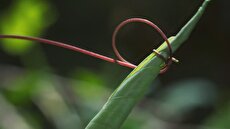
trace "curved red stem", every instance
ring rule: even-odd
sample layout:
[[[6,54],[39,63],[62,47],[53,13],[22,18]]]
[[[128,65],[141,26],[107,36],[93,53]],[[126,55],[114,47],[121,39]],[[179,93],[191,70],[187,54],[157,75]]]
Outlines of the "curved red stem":
[[[161,54],[156,51],[154,51],[158,56],[159,57],[163,60],[165,61],[165,66],[161,69],[160,73],[162,73],[166,72],[170,65],[171,65],[172,61],[172,48],[169,42],[167,37],[161,29],[156,25],[152,22],[146,19],[140,18],[132,18],[128,19],[122,22],[116,27],[112,37],[112,46],[115,54],[119,60],[129,63],[127,60],[122,57],[117,49],[116,44],[116,36],[119,30],[126,25],[130,23],[136,22],[143,23],[144,23],[150,26],[156,30],[166,42],[169,50],[169,58],[167,59],[163,58],[165,57],[161,55]]]
[[[118,58],[120,60],[116,60],[112,58],[96,53],[74,46],[70,45],[64,43],[46,39],[34,37],[27,36],[11,35],[0,35],[0,39],[8,38],[11,39],[19,39],[24,40],[35,41],[43,43],[60,47],[67,49],[85,54],[93,57],[101,59],[108,62],[115,63],[119,64],[119,65],[131,68],[136,68],[136,65],[132,64],[127,61],[122,57],[117,49],[115,39],[118,32],[123,26],[129,23],[136,22],[144,23],[152,27],[158,31],[158,32],[166,42],[168,46],[169,52],[169,58],[167,59],[164,58],[161,54],[156,51],[154,51],[159,57],[165,61],[165,66],[160,72],[160,73],[164,73],[169,67],[169,66],[172,62],[172,49],[170,44],[166,36],[160,28],[155,25],[155,24],[148,20],[140,18],[131,18],[124,21],[117,26],[113,34],[112,39],[112,46],[115,54]]]
[[[131,68],[135,68],[136,66],[129,63],[118,60],[113,59],[109,57],[98,54],[81,48],[74,46],[70,45],[60,42],[50,40],[41,38],[25,36],[13,35],[0,35],[0,38],[4,38],[17,39],[27,40],[31,41],[35,41],[47,44],[56,46],[60,47],[74,51],[82,53],[93,57],[101,59],[108,62],[115,63],[119,64],[119,65]]]

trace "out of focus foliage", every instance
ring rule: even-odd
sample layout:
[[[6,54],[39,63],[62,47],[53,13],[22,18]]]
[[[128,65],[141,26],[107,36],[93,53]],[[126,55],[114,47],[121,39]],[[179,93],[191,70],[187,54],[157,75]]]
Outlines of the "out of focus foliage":
[[[4,11],[1,16],[0,26],[0,30],[1,34],[11,34],[20,35],[33,36],[37,37],[41,35],[44,31],[46,28],[48,26],[53,22],[54,18],[54,12],[51,8],[50,4],[47,1],[43,0],[15,0],[9,9]],[[5,39],[1,45],[4,49],[6,51],[12,54],[21,54],[27,52],[29,48],[34,45],[30,42],[32,41],[12,40],[7,40]]]
[[[99,63],[91,58],[55,48],[35,47],[31,42],[18,40],[0,40],[0,129],[83,129],[92,117],[97,113],[114,89],[127,74],[128,70],[112,64],[104,63]],[[204,17],[205,21],[201,22],[196,31],[187,44],[179,51],[177,56],[182,59],[182,63],[171,69],[167,74],[160,77],[149,90],[148,94],[132,112],[122,128],[123,129],[230,129],[230,122],[229,81],[228,72],[229,74],[228,47],[225,46],[228,42],[224,40],[224,30],[213,25],[221,26],[226,22],[228,26],[230,24],[222,19],[227,15],[219,15],[213,6],[216,5],[221,5],[220,11],[227,12],[228,6],[216,3],[221,1],[215,1],[207,13],[212,9],[210,13]],[[185,10],[193,3],[201,4],[200,3],[182,0],[174,1],[169,0],[165,1],[156,0],[150,1],[110,1],[106,0],[94,1],[77,0],[57,1],[39,0],[15,0],[9,4],[9,7],[0,11],[0,33],[5,34],[15,34],[33,36],[49,35],[47,37],[54,37],[59,40],[70,41],[75,42],[76,39],[86,43],[80,45],[86,48],[92,48],[105,53],[111,53],[111,51],[107,51],[110,40],[112,28],[120,21],[132,16],[147,17],[153,19],[162,26],[167,26],[176,25],[180,28],[179,22],[186,21],[187,14],[193,14],[192,10]],[[127,35],[134,40],[127,39],[126,42],[132,42],[131,48],[134,50],[130,57],[146,52],[143,48],[152,47],[154,37],[148,37],[143,31],[151,32],[147,29],[142,30],[137,27],[139,32],[132,35]],[[59,18],[56,25],[52,26],[56,18],[53,4],[57,6]],[[169,33],[174,33],[178,30],[173,27],[163,28]],[[136,40],[147,45],[138,46]],[[217,41],[224,44],[219,45],[217,50]],[[16,59],[13,55],[20,55]],[[197,9],[194,4],[191,8]],[[2,1],[8,4],[8,0]],[[225,29],[230,26],[221,27]],[[178,15],[181,19],[175,18]],[[176,4],[176,8],[171,6]],[[134,33],[133,28],[129,28]],[[207,44],[211,45],[207,48]],[[183,13],[186,11],[190,13]],[[226,58],[219,58],[226,56]]]
[[[7,76],[1,77],[1,81],[0,112],[0,126],[4,129],[10,129],[14,128],[21,129],[55,128],[60,129],[75,129],[73,128],[83,129],[87,122],[97,113],[112,91],[105,85],[106,81],[102,78],[102,74],[95,73],[84,69],[80,69],[73,73],[72,79],[66,79],[50,73],[35,71],[25,72],[15,68]],[[159,90],[155,97],[148,97],[136,107],[126,122],[122,129],[149,129],[156,128],[167,129],[182,128],[180,129],[189,128],[197,129],[210,128],[227,129],[230,127],[229,122],[229,105],[227,104],[217,108],[214,114],[209,117],[205,117],[212,106],[213,108],[217,102],[218,91],[215,88],[215,84],[203,79],[189,79],[169,86],[165,89]],[[194,117],[198,121],[205,118],[205,122],[203,123],[195,124],[189,120]],[[5,76],[9,68],[3,68],[5,69],[0,69]],[[194,114],[198,113],[199,117]]]

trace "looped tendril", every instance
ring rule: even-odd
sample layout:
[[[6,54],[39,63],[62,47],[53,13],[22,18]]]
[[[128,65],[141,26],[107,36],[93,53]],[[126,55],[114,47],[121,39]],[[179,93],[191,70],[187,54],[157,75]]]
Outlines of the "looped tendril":
[[[23,40],[36,41],[38,42],[56,46],[60,47],[74,51],[78,52],[94,57],[111,63],[115,63],[129,68],[136,68],[137,66],[125,60],[120,54],[116,47],[116,43],[115,39],[118,32],[123,26],[129,23],[136,22],[144,23],[152,27],[157,30],[166,42],[168,46],[169,52],[169,57],[167,60],[165,57],[155,50],[153,50],[157,56],[163,60],[164,60],[165,64],[165,66],[161,69],[160,73],[162,73],[166,72],[172,62],[172,61],[176,60],[172,57],[172,49],[170,44],[166,36],[161,30],[160,28],[159,28],[153,23],[145,19],[139,18],[132,18],[126,20],[121,23],[116,27],[112,37],[112,45],[114,52],[118,59],[118,60],[112,58],[96,53],[90,51],[74,46],[60,42],[55,41],[42,38],[32,37],[28,36],[12,35],[4,35],[0,34],[0,39],[19,39]]]
[[[159,27],[152,22],[146,19],[140,18],[132,18],[128,19],[120,23],[115,29],[112,36],[112,44],[113,50],[118,59],[125,62],[129,63],[133,65],[133,64],[129,62],[121,56],[121,55],[118,50],[116,46],[116,37],[119,30],[124,26],[130,23],[138,22],[140,23],[144,23],[150,26],[156,30],[161,36],[165,41],[167,44],[169,52],[169,57],[167,60],[165,57],[155,50],[153,50],[158,57],[162,59],[165,63],[164,67],[161,69],[160,73],[165,73],[168,69],[170,65],[171,65],[173,60],[172,53],[172,48],[169,42],[167,37]]]

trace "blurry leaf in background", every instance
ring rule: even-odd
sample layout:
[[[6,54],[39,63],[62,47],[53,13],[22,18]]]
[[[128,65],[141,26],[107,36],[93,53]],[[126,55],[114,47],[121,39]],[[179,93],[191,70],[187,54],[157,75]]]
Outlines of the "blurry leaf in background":
[[[51,6],[47,1],[43,0],[16,0],[10,8],[2,14],[0,24],[0,33],[5,34],[13,34],[31,36],[36,36],[34,37],[40,36],[46,27],[47,27],[53,22],[54,22],[55,17],[53,9],[51,9]],[[14,40],[4,39],[2,44],[1,42],[1,44],[4,50],[9,53],[12,54],[22,54],[29,50],[33,45],[30,41],[18,40]]]
[[[105,101],[111,92],[105,85],[105,81],[101,75],[91,71],[84,69],[79,69],[75,72],[74,79],[77,80],[73,85],[74,85],[75,92],[81,99],[82,100],[89,103],[92,107],[98,105],[103,106],[100,104],[104,104]]]
[[[87,69],[79,68],[72,73],[72,77],[74,80],[70,83],[72,83],[72,87],[73,91],[76,96],[77,103],[78,103],[82,104],[80,106],[81,116],[83,117],[84,121],[89,122],[96,113],[101,109],[103,105],[106,101],[112,91],[107,87],[106,82],[101,73],[96,73]]]
[[[31,125],[29,125],[23,117],[17,112],[16,108],[12,105],[0,94],[0,128],[3,129],[33,129]]]
[[[51,125],[58,129],[81,129],[82,124],[77,111],[72,108],[67,104],[65,99],[62,94],[58,92],[58,87],[66,87],[61,82],[66,80],[62,80],[53,74],[48,73],[41,71],[30,71],[28,72],[22,71],[19,73],[14,73],[15,77],[14,79],[9,76],[5,78],[11,78],[0,87],[0,91],[3,90],[3,95],[5,95],[7,101],[19,112],[18,117],[25,120],[30,124],[37,129],[44,127],[49,127]],[[1,109],[3,113],[4,111],[8,111],[7,108],[4,108],[4,103],[0,101],[0,119],[7,120],[7,115],[1,115]],[[38,111],[43,117],[36,117]],[[43,125],[44,121],[48,121],[49,125]],[[3,81],[4,83],[4,78],[0,78],[0,82]],[[24,123],[23,122],[15,123],[20,125]],[[0,122],[0,127],[5,124]],[[32,111],[30,105],[33,105]],[[11,120],[7,122],[12,122]],[[15,127],[11,129],[16,129]]]
[[[78,114],[76,111],[70,109],[68,105],[66,103],[64,99],[55,87],[58,85],[61,85],[58,83],[54,83],[54,84],[50,81],[53,79],[46,79],[48,80],[43,80],[43,84],[41,84],[39,88],[38,86],[36,91],[35,89],[33,96],[34,96],[33,99],[34,102],[48,119],[53,123],[54,123],[57,129],[80,129],[82,128],[82,124]]]
[[[45,76],[45,74],[41,72],[37,71],[31,71],[29,72],[21,73],[18,77],[13,80],[12,80],[6,84],[8,86],[5,86],[6,95],[9,100],[15,104],[23,104],[27,103],[30,99],[33,92],[39,85],[39,84]]]
[[[155,98],[142,103],[140,106],[134,109],[122,128],[123,129],[132,129],[137,127],[139,129],[152,129],[156,128],[165,129],[174,129],[178,128],[183,129],[207,129],[215,127],[219,129],[227,129],[227,121],[229,121],[229,115],[227,113],[224,117],[224,112],[226,113],[226,109],[220,113],[219,117],[213,116],[213,120],[218,119],[215,123],[218,124],[222,124],[222,126],[212,126],[213,124],[198,123],[196,124],[187,124],[182,122],[187,119],[186,118],[191,112],[196,111],[197,108],[200,109],[204,108],[203,112],[208,107],[212,107],[216,104],[217,100],[217,91],[215,87],[216,85],[208,80],[202,79],[187,79],[189,80],[184,80],[173,84],[162,90]],[[143,105],[147,109],[143,109]],[[200,119],[199,117],[194,119]],[[230,109],[228,106],[228,110]]]
[[[44,81],[46,81],[50,78],[47,77],[49,74],[42,71],[26,71],[26,72],[16,68],[12,67],[6,67],[1,69],[2,73],[7,73],[8,70],[9,74],[2,74],[6,76],[2,77],[1,76],[0,82],[3,82],[1,86],[0,85],[0,90],[4,91],[2,92],[4,96],[7,100],[15,109],[16,111],[17,109],[19,113],[18,115],[22,118],[20,119],[25,119],[27,123],[31,125],[32,127],[36,127],[36,129],[41,129],[43,125],[41,123],[44,121],[42,117],[37,112],[36,107],[32,106],[35,104],[30,103],[33,101],[31,101],[35,91],[40,88]],[[1,122],[0,125],[1,127]],[[17,124],[19,123],[14,123]]]
[[[230,129],[230,101],[216,110],[218,111],[212,115],[206,122],[206,125],[209,126],[214,127],[212,128],[225,129]]]
[[[158,113],[166,118],[166,119],[175,121],[183,119],[184,116],[189,115],[186,113],[189,113],[195,109],[198,108],[203,108],[211,106],[212,107],[215,103],[217,99],[217,92],[214,84],[211,82],[207,80],[199,79],[192,79],[188,80],[184,80],[180,82],[171,85],[166,89],[160,93],[160,96],[158,101],[160,101],[160,102],[157,106]]]

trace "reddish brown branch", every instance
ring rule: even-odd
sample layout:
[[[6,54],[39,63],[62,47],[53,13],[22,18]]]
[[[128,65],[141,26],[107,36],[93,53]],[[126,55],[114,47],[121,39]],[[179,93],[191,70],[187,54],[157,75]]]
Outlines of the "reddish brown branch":
[[[124,21],[117,26],[113,34],[112,39],[112,46],[115,54],[119,60],[116,60],[106,56],[96,53],[90,51],[74,46],[70,45],[60,42],[50,40],[41,38],[27,36],[11,35],[0,35],[0,39],[7,39],[5,38],[12,39],[19,39],[23,40],[36,41],[38,42],[56,46],[61,47],[67,49],[85,54],[93,57],[101,59],[108,62],[115,63],[120,64],[118,65],[124,66],[130,68],[136,68],[136,65],[132,64],[127,61],[122,57],[117,49],[115,39],[118,32],[123,26],[129,23],[136,22],[144,23],[152,27],[157,30],[157,31],[162,37],[166,42],[168,46],[169,52],[169,58],[167,59],[164,58],[161,54],[156,51],[154,51],[161,59],[165,61],[165,66],[160,72],[160,73],[164,73],[172,62],[172,49],[170,44],[166,36],[160,28],[155,25],[155,24],[148,20],[140,18],[132,18]]]

